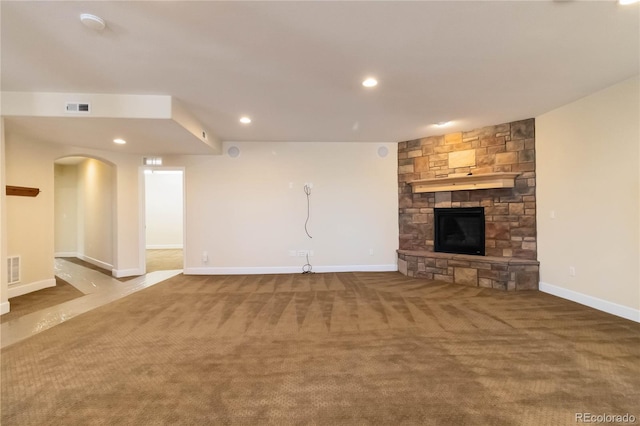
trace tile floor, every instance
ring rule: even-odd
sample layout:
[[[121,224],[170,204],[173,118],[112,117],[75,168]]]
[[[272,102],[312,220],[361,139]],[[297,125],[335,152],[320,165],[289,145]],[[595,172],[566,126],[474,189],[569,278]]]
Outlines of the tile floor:
[[[125,282],[121,282],[102,273],[64,260],[56,257],[55,262],[55,275],[66,281],[86,295],[67,302],[34,312],[4,323],[0,327],[0,346],[3,348],[62,323],[76,316],[94,309],[182,273],[181,269],[152,272]]]

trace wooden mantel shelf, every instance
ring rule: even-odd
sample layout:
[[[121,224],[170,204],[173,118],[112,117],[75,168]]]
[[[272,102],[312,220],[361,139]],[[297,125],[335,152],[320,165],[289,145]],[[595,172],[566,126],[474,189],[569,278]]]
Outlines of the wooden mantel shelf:
[[[39,188],[12,186],[6,185],[6,195],[11,196],[19,196],[36,197],[40,192]]]
[[[467,175],[451,177],[428,179],[416,180],[408,182],[412,187],[413,193],[453,191],[504,188],[513,188],[515,185],[515,179],[520,173],[500,172],[502,173],[491,173],[475,175]]]

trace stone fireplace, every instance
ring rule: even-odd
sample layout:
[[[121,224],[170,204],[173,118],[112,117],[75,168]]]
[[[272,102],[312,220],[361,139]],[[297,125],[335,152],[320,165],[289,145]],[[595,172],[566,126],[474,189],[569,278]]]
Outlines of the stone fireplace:
[[[508,290],[537,289],[539,264],[537,260],[535,177],[535,127],[534,118],[473,130],[403,142],[398,145],[399,222],[400,234],[398,257],[399,270],[406,275],[468,285]],[[445,214],[450,209],[475,209],[484,213],[484,250],[441,250],[441,241],[436,243],[436,225],[436,212]],[[449,221],[449,245],[464,246],[474,238],[469,229],[454,229],[461,224]]]

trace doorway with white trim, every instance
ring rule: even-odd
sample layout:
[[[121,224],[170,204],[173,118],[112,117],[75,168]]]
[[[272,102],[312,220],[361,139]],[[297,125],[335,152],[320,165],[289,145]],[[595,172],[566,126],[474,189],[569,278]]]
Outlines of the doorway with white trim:
[[[184,263],[184,170],[178,168],[155,167],[144,169],[144,249],[146,261],[146,273],[161,270],[170,270],[183,269]]]

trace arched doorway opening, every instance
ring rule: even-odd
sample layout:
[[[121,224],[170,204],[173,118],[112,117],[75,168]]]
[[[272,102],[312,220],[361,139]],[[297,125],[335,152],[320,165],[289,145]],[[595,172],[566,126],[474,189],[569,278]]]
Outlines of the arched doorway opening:
[[[115,266],[117,257],[115,239],[115,180],[116,174],[115,165],[100,159],[83,156],[67,156],[54,161],[54,251],[56,257],[75,258],[88,263],[111,273]]]

